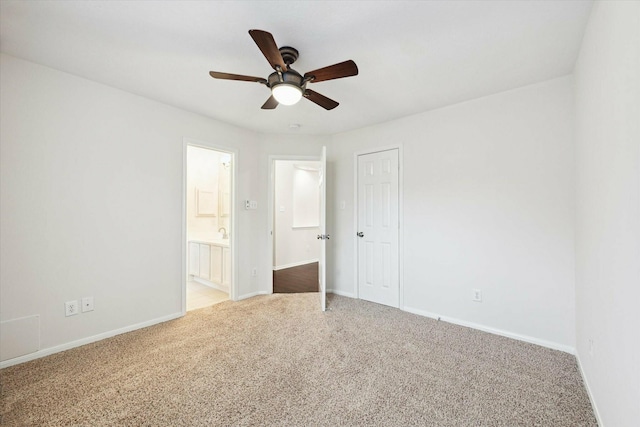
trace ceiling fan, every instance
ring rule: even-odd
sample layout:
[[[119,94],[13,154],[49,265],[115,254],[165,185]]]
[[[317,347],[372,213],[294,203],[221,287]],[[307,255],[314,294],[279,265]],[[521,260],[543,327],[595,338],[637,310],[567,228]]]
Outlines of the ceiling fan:
[[[248,32],[275,72],[269,75],[267,79],[263,78],[212,71],[208,73],[214,78],[221,79],[256,82],[266,85],[271,90],[272,94],[267,101],[263,104],[262,109],[275,109],[279,104],[292,105],[298,102],[303,97],[328,110],[338,107],[339,103],[312,90],[306,88],[307,84],[358,75],[358,69],[354,61],[350,60],[311,71],[302,75],[290,67],[298,58],[298,52],[294,47],[285,46],[278,48],[272,34],[266,31],[253,29]]]

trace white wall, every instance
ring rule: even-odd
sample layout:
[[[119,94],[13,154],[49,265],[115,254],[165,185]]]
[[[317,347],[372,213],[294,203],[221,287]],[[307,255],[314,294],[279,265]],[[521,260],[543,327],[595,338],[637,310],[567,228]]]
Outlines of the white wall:
[[[403,234],[404,308],[414,312],[430,314],[516,335],[570,352],[574,345],[574,174],[572,131],[572,77],[563,77],[546,82],[335,136],[329,148],[330,173],[329,178],[329,220],[332,238],[329,242],[330,289],[348,295],[356,294],[354,273],[355,239],[353,196],[354,162],[353,152],[367,148],[403,144]],[[472,302],[472,291],[475,287],[483,292],[483,303]],[[345,210],[340,209],[340,201],[345,201]]]
[[[268,179],[259,176],[258,135],[153,101],[9,56],[1,55],[1,76],[1,152],[0,307],[2,321],[37,314],[41,320],[41,349],[49,349],[130,326],[181,314],[183,138],[188,137],[238,149],[238,201],[258,197],[259,183]],[[266,220],[256,221],[253,212],[238,208],[237,216],[239,259],[238,296],[252,294],[258,289],[257,278],[251,276],[249,268],[260,263],[266,251],[254,243],[254,235],[266,235]],[[64,317],[64,302],[85,296],[95,297],[95,311],[70,317]]]
[[[589,389],[602,425],[621,427],[640,425],[640,311],[637,306],[640,299],[640,19],[640,2],[596,2],[592,11],[575,71],[576,87],[576,139],[577,199],[576,256],[577,354]],[[590,352],[590,339],[594,343]]]
[[[306,263],[319,261],[320,246],[317,236],[319,232],[319,227],[294,227],[294,176],[298,174],[307,175],[310,180],[307,184],[314,185],[317,190],[319,181],[318,174],[311,171],[296,169],[295,164],[310,167],[318,167],[318,163],[297,161],[279,160],[275,162],[275,198],[274,221],[275,228],[274,263],[275,268],[285,268]],[[319,222],[319,205],[316,216]]]

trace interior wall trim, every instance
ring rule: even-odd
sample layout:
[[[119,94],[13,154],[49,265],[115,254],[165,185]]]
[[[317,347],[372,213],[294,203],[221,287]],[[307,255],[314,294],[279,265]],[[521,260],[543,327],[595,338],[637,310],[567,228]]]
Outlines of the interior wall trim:
[[[95,342],[118,335],[161,323],[179,318],[183,316],[182,311],[169,315],[143,322],[127,326],[88,337],[51,347],[43,349],[33,353],[0,362],[0,369],[19,364],[71,349],[77,347]]]
[[[269,295],[273,293],[274,292],[262,291],[255,291],[257,292],[253,292],[245,294],[238,296],[237,301],[247,299],[255,296],[264,295]]]
[[[356,299],[357,297],[354,293],[331,289],[327,288],[327,293],[331,293],[337,295]]]
[[[575,355],[577,350],[574,347],[525,335],[515,333],[487,326],[473,322],[466,321],[433,313],[426,311],[405,306],[403,310],[411,313],[454,324],[467,327],[497,335],[506,337],[529,343],[538,345],[552,349]]]
[[[601,417],[593,395],[586,375],[585,374],[581,361],[580,355],[576,350],[575,354],[577,362],[578,369],[581,376],[594,413],[597,422],[600,427],[605,427]]]

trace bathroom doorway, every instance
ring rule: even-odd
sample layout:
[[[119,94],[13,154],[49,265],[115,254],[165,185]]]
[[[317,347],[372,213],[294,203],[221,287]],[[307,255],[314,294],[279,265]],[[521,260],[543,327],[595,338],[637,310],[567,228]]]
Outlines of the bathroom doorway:
[[[233,201],[235,153],[192,141],[185,142],[184,205],[185,279],[183,295],[183,312],[210,306],[234,298],[234,242]]]

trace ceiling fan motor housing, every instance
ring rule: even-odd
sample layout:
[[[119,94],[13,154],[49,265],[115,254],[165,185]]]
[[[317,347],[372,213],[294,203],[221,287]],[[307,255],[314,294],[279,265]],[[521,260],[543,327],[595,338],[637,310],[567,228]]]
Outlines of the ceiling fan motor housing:
[[[304,92],[304,86],[306,86],[306,82],[304,82],[304,77],[294,70],[289,67],[288,71],[280,73],[276,72],[272,73],[268,78],[267,87],[272,88],[280,84],[287,84],[296,86]]]
[[[287,66],[294,63],[298,58],[299,54],[298,50],[292,47],[288,46],[284,46],[279,48],[279,51],[283,59],[283,60]]]

